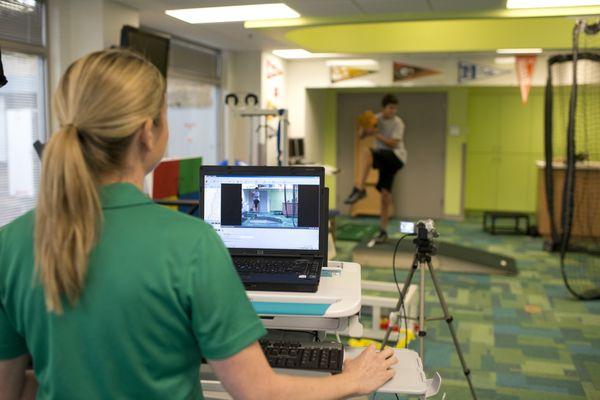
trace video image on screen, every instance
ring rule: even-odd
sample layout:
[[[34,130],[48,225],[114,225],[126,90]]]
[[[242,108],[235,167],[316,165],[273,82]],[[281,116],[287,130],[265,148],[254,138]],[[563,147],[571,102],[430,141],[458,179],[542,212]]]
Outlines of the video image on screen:
[[[247,227],[279,227],[283,228],[298,227],[298,185],[263,184],[252,188],[242,188],[242,226]]]

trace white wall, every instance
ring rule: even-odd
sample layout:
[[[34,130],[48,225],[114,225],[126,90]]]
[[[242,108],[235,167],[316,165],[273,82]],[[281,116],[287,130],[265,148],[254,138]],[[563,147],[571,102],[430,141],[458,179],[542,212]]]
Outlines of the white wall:
[[[245,51],[243,52],[224,52],[223,59],[223,97],[230,93],[237,93],[240,100],[241,106],[247,93],[254,93],[261,96],[261,51]],[[234,107],[225,107],[224,112],[224,126],[225,138],[224,142],[225,158],[231,162],[238,160],[248,162],[250,139],[250,133],[252,122],[249,118],[244,118],[237,116]]]
[[[120,38],[120,31],[123,25],[139,26],[139,13],[135,10],[109,0],[50,0],[48,4],[49,84],[51,95],[57,86],[62,74],[71,63],[85,54],[119,44]],[[56,121],[52,118],[51,125],[52,131],[58,129]]]
[[[108,48],[112,46],[120,46],[120,36],[121,30],[124,25],[139,27],[140,21],[139,12],[134,9],[110,0],[103,0],[103,42],[104,48]]]

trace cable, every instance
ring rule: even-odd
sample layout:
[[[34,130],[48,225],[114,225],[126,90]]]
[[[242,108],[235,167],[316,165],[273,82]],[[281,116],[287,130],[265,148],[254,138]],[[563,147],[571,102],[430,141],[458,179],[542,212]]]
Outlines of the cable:
[[[409,235],[405,233],[398,241],[395,246],[394,250],[392,263],[393,275],[394,279],[398,292],[401,303],[401,309],[403,313],[406,331],[405,332],[405,348],[407,348],[408,342],[408,324],[407,313],[405,307],[404,301],[404,297],[400,288],[399,283],[397,278],[396,267],[396,257],[399,246],[403,239]],[[402,324],[400,322],[398,330],[398,338],[395,346],[396,348],[400,339],[401,327]]]

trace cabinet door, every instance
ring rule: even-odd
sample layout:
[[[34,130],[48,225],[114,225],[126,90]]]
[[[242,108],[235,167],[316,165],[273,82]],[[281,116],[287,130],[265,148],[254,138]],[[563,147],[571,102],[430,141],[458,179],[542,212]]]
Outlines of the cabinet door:
[[[469,95],[469,108],[468,117],[469,129],[467,135],[468,148],[470,152],[495,152],[498,150],[501,121],[502,115],[499,107],[498,94],[482,92],[475,90]]]
[[[465,208],[472,210],[494,210],[497,204],[496,197],[498,156],[491,153],[478,153],[472,152],[467,154],[465,196]]]
[[[534,152],[543,145],[543,137],[542,133],[543,125],[543,99],[540,93],[531,93],[527,104],[522,104],[518,90],[513,93],[507,93],[499,95],[499,105],[501,109],[502,119],[499,140],[500,152],[522,154]]]
[[[502,210],[511,211],[534,212],[536,208],[536,175],[535,158],[533,153],[520,155],[512,154],[504,154],[498,163],[497,194],[497,204]]]

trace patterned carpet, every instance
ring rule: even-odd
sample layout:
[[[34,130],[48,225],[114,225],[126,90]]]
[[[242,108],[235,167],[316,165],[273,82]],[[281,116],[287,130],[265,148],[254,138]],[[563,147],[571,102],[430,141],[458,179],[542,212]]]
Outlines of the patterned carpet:
[[[438,222],[438,231],[444,240],[516,257],[519,274],[514,276],[480,275],[441,272],[437,274],[454,318],[458,333],[479,399],[523,400],[600,399],[600,302],[582,302],[574,300],[565,288],[561,278],[558,258],[542,250],[542,239],[524,236],[504,235],[493,236],[482,232],[479,219],[464,222],[442,221]],[[445,322],[429,322],[425,349],[425,364],[427,372],[438,371],[443,379],[442,393],[446,393],[448,400],[471,398]],[[363,266],[363,279],[394,282],[391,270]],[[441,312],[433,286],[428,281],[426,297],[426,307],[430,316],[440,316]],[[337,241],[338,259],[351,261],[351,252],[357,242]],[[377,225],[376,219],[363,218],[350,221],[369,225]],[[395,399],[395,396],[376,395],[377,400]],[[338,227],[351,219],[343,216],[338,219]],[[395,229],[390,229],[391,237],[399,237]],[[399,279],[403,280],[406,272],[400,271]],[[413,342],[410,347],[417,350],[417,342]],[[389,226],[398,226],[397,220]],[[441,393],[434,398],[442,399]]]

